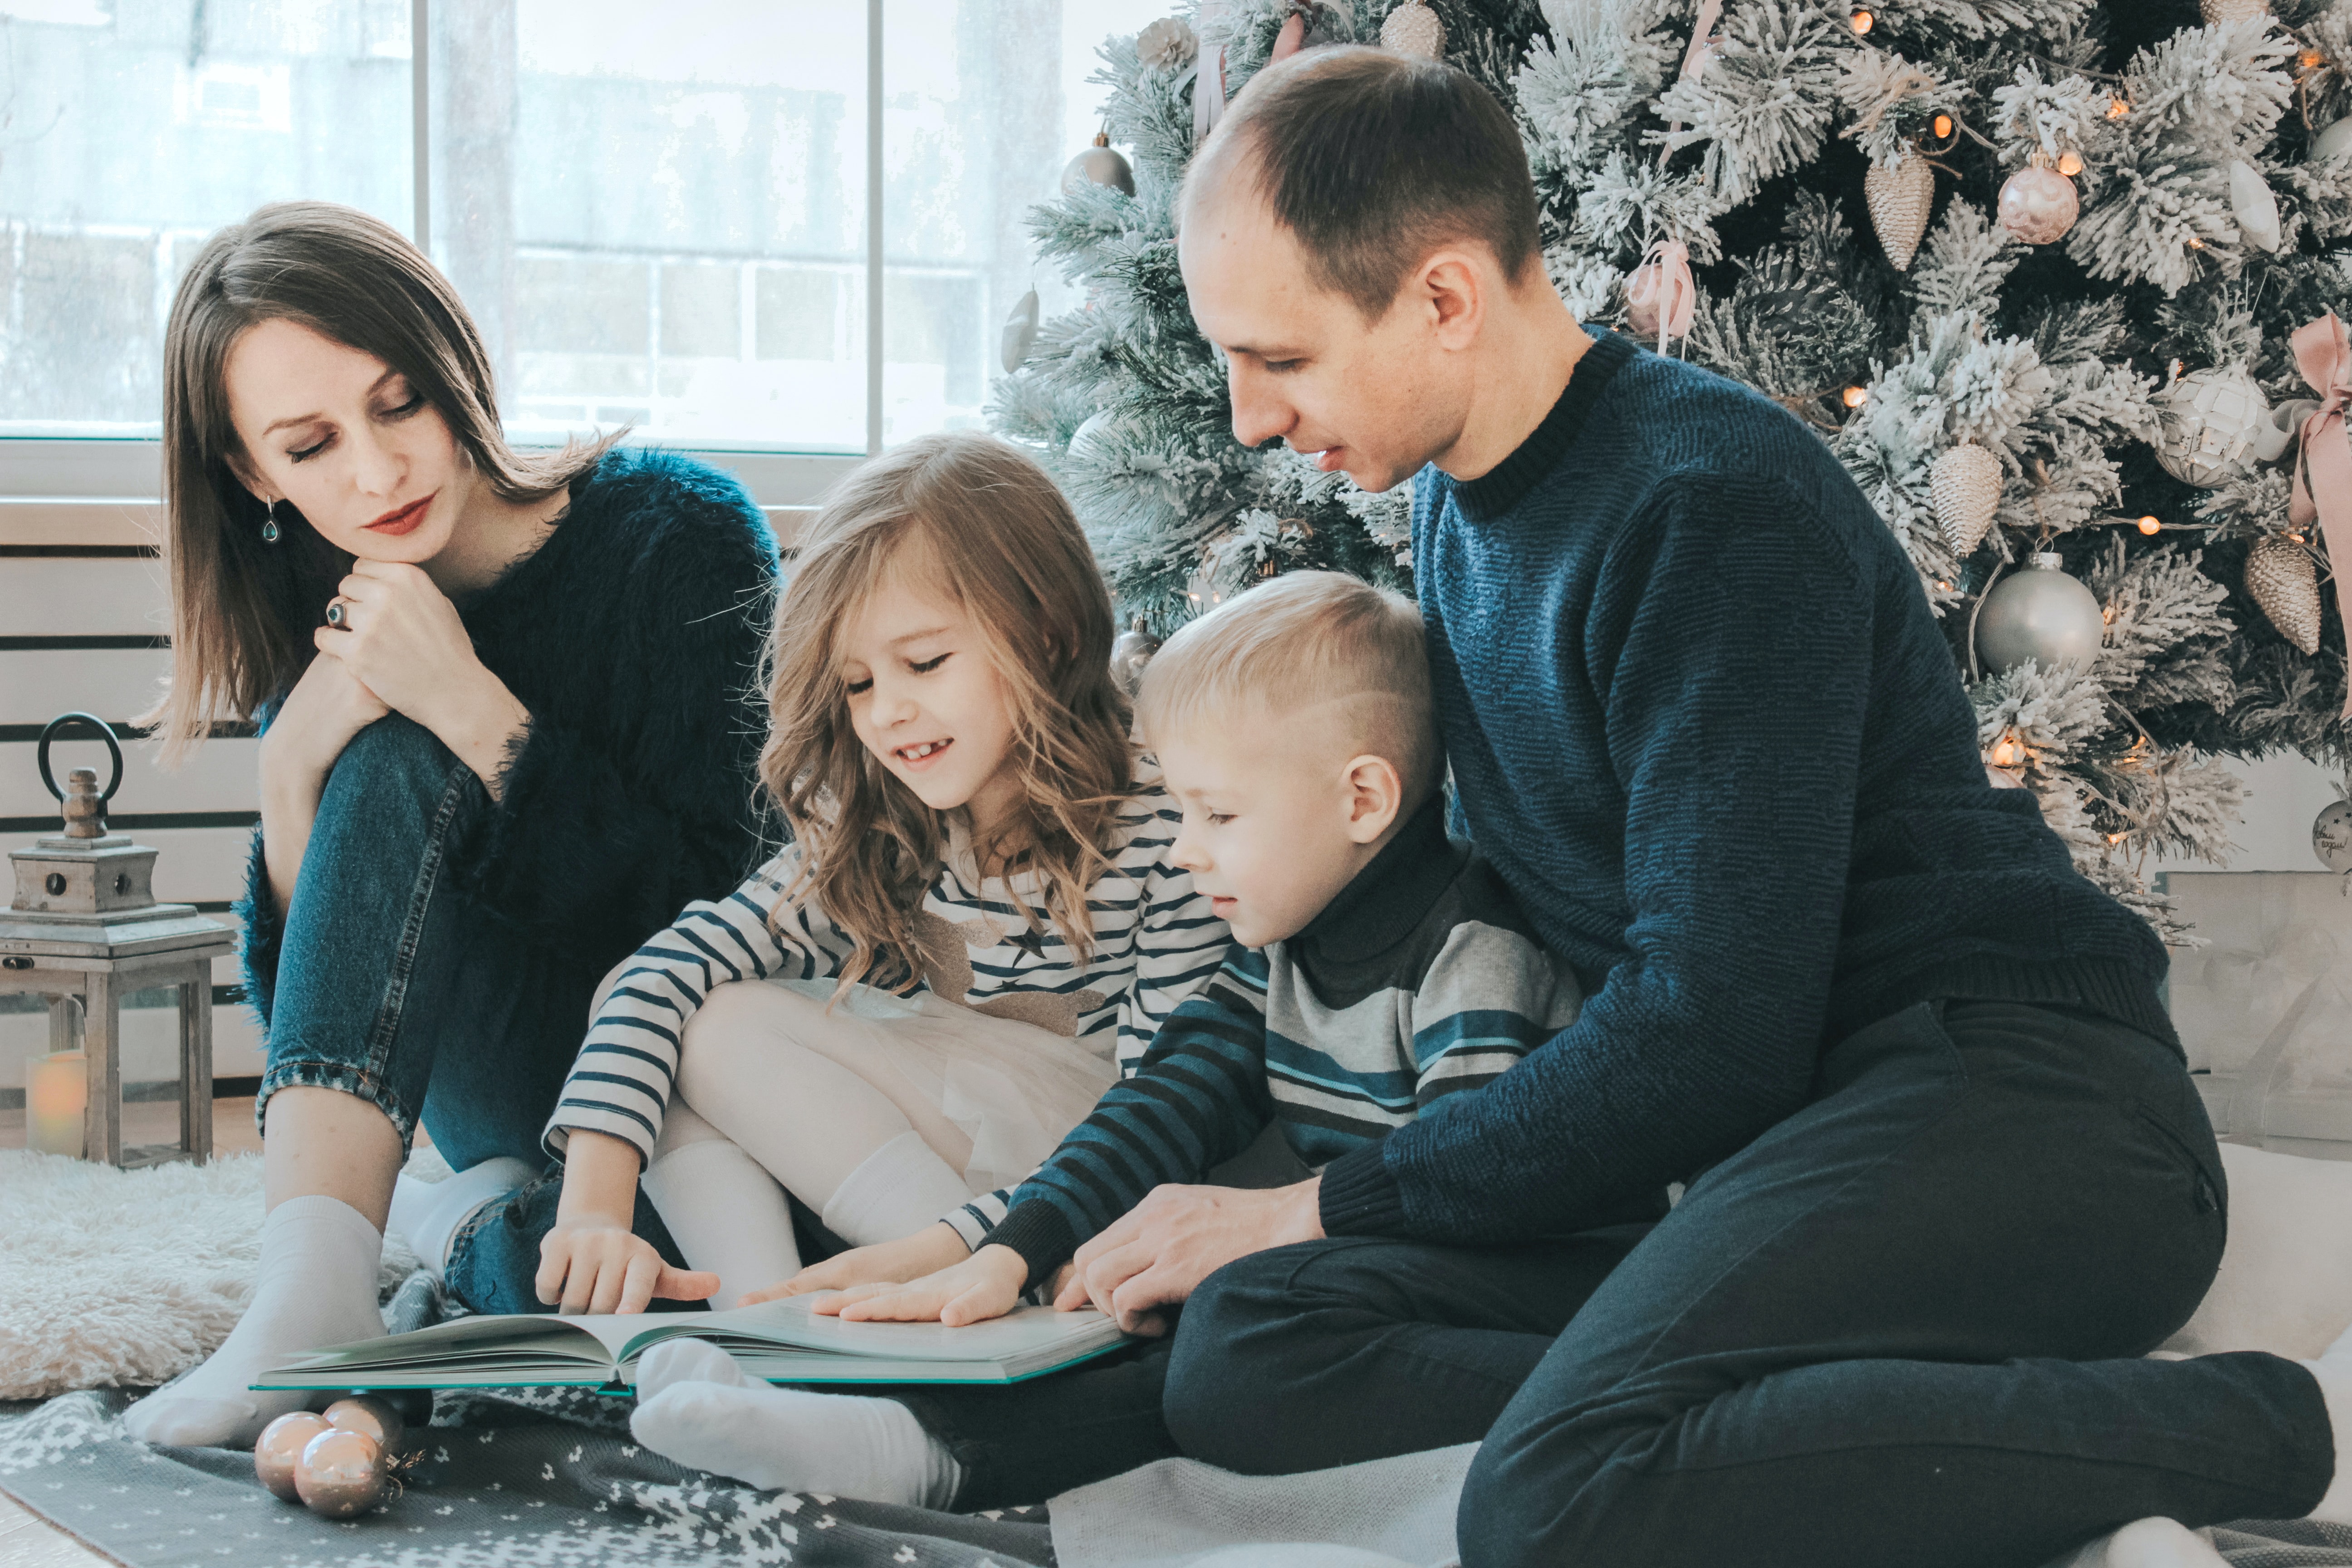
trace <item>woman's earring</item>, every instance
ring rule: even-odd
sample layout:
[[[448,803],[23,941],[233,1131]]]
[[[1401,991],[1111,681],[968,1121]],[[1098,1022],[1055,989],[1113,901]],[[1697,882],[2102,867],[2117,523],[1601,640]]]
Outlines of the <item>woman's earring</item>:
[[[275,516],[278,501],[273,499],[267,506],[265,521],[259,532],[264,543],[273,544],[278,542],[282,532]]]

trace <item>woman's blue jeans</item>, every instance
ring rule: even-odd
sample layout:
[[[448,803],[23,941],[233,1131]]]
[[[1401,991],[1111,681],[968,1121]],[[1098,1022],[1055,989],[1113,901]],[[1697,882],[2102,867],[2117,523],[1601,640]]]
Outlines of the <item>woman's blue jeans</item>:
[[[508,1155],[546,1168],[540,1181],[487,1209],[457,1238],[445,1277],[451,1293],[478,1312],[545,1310],[532,1289],[540,1238],[551,1224],[562,1167],[545,1157],[541,1136],[585,1031],[593,986],[620,954],[586,953],[529,939],[457,887],[451,851],[492,805],[478,778],[424,727],[395,714],[361,731],[335,763],[323,795],[287,918],[268,1028],[267,1070],[257,1100],[257,1117],[279,1088],[318,1086],[356,1095],[383,1109],[407,1146],[420,1120],[454,1170]],[[641,1193],[635,1228],[675,1264],[677,1250]]]

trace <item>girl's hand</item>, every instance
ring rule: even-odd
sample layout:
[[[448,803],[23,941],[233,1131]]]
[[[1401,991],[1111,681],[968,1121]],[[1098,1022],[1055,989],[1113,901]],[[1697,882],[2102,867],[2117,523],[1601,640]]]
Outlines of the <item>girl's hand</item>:
[[[720,1287],[717,1274],[677,1269],[667,1264],[649,1243],[633,1234],[626,1221],[595,1215],[560,1220],[541,1241],[542,1262],[534,1283],[540,1300],[566,1314],[639,1313],[645,1310],[652,1298],[689,1300],[708,1299]]]
[[[1017,1305],[1028,1277],[1027,1260],[1011,1247],[992,1244],[950,1267],[903,1284],[868,1283],[822,1296],[811,1304],[811,1311],[851,1321],[937,1321],[949,1326],[961,1326],[1002,1316]]]
[[[338,658],[314,658],[289,692],[262,738],[259,751],[264,795],[307,794],[313,805],[334,762],[357,733],[393,710]]]
[[[806,1268],[790,1279],[744,1295],[742,1305],[817,1291],[841,1290],[866,1283],[901,1283],[938,1272],[971,1256],[958,1231],[943,1221],[899,1240],[854,1249]]]
[[[341,582],[329,608],[331,623],[313,631],[318,648],[338,659],[392,708],[433,731],[496,795],[509,743],[530,722],[530,713],[479,660],[455,606],[423,570],[412,564],[360,560]]]

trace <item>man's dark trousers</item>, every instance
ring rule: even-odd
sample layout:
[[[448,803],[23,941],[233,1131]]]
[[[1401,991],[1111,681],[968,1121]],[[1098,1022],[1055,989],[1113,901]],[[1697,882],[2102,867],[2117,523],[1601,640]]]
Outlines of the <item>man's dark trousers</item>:
[[[1270,1250],[1218,1270],[1186,1304],[1163,1394],[1167,1428],[1185,1453],[1250,1473],[1296,1471],[1485,1437],[1460,1507],[1465,1568],[1515,1564],[2033,1567],[2097,1533],[2156,1512],[2191,1522],[2307,1513],[2330,1482],[2331,1431],[2315,1382],[2295,1363],[2256,1352],[2170,1362],[2140,1359],[2187,1320],[2213,1278],[2224,1242],[2226,1184],[2208,1120],[2177,1052],[2148,1036],[2090,1014],[2006,1002],[1916,1004],[1825,1052],[1809,1105],[1694,1181],[1675,1211],[1611,1269],[1606,1233],[1497,1252],[1343,1237]]]

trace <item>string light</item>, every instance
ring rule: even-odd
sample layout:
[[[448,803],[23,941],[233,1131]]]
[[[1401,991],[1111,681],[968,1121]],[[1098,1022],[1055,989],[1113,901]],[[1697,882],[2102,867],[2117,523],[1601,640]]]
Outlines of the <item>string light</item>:
[[[1938,591],[1949,592],[1952,586],[1950,582],[1943,580],[1937,580],[1936,584]]]
[[[2325,63],[2325,57],[2322,52],[2315,48],[2307,48],[2299,55],[2297,62],[2306,68],[2316,68]]]
[[[2080,174],[2084,166],[2083,161],[2077,153],[2070,149],[2060,154],[2056,166],[2061,174],[2072,177]]]
[[[2124,832],[2116,832],[2105,836],[2106,841],[2110,846],[2121,843],[2127,835]]]
[[[1953,121],[1949,114],[1938,113],[1933,118],[1932,126],[1933,135],[1939,140],[1951,136],[1953,132]]]
[[[1850,24],[1856,36],[1868,35],[1874,24],[1874,15],[1867,8],[1857,8],[1850,16]]]
[[[2305,535],[2298,531],[2290,531],[2286,536],[2291,542],[2300,545],[2305,542]]]
[[[1865,388],[1860,385],[1850,385],[1842,390],[1841,396],[1843,405],[1850,409],[1858,409],[1867,402],[1868,394]]]
[[[2118,121],[2126,117],[2130,111],[2130,107],[2126,100],[2120,97],[2112,98],[2106,111],[2106,118],[2112,121]]]
[[[2010,768],[2021,765],[2026,761],[2025,748],[2013,730],[2004,732],[1990,750],[1989,759],[1991,765],[2000,768]]]
[[[2187,241],[2188,247],[2194,250],[2201,250],[2205,247],[2204,243],[2200,238],[2192,236]]]
[[[2153,536],[2158,532],[2162,526],[2159,520],[2154,514],[2141,517],[2137,521],[2137,527],[2143,535]]]

